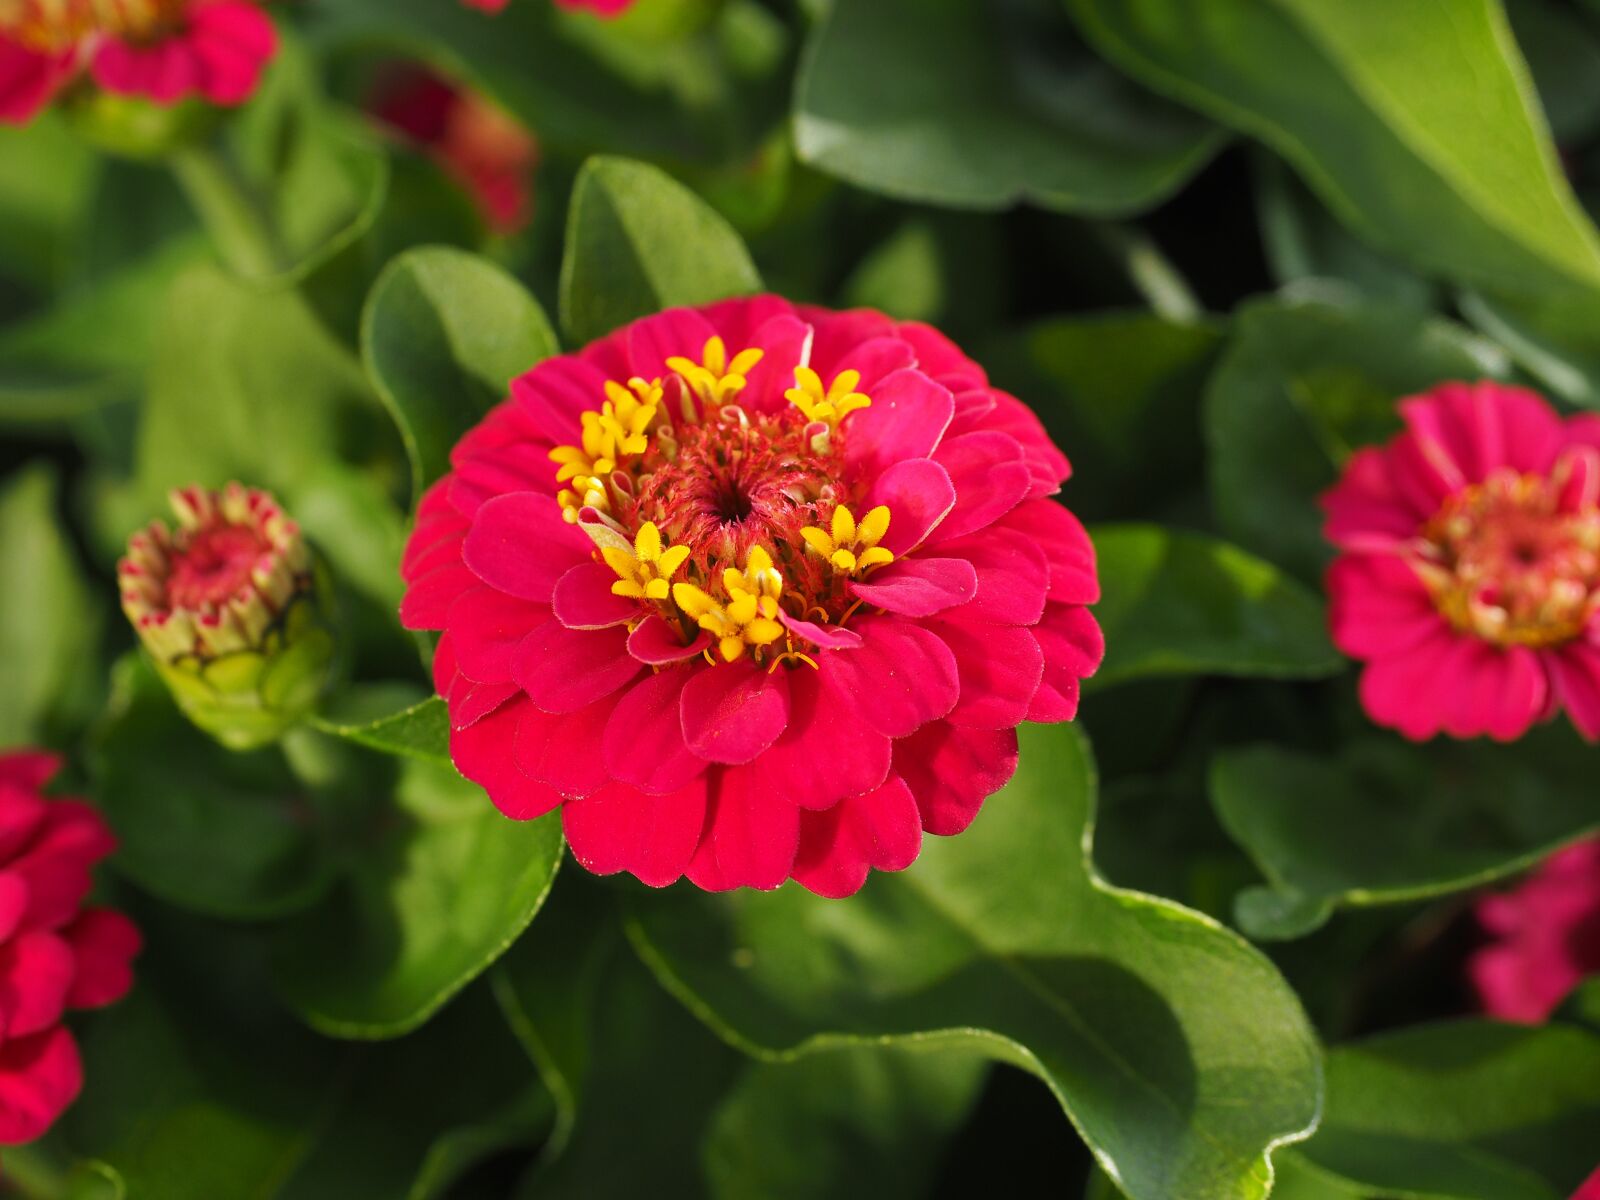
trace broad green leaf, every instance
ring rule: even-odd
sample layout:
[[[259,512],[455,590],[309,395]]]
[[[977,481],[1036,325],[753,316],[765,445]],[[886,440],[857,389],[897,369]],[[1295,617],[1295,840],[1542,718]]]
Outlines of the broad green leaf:
[[[560,305],[562,327],[573,343],[587,343],[632,320],[673,306],[704,304],[730,296],[756,292],[762,283],[745,247],[729,224],[694,194],[656,168],[624,159],[598,157],[590,159],[579,173],[572,195],[561,276]]]
[[[937,1180],[941,1163],[929,1148],[938,1145],[971,1110],[988,1065],[981,1054],[938,1047],[856,1045],[817,1051],[787,1063],[754,1063],[717,1108],[703,1149],[710,1196],[725,1200],[757,1196],[770,1200],[922,1200]]]
[[[29,466],[6,480],[0,490],[0,663],[4,663],[4,685],[0,687],[0,748],[44,741],[59,719],[73,714],[89,682],[88,675],[97,669],[92,652],[100,632],[101,618],[93,607],[67,533],[57,515],[55,474],[45,466]]]
[[[1204,407],[1213,506],[1225,532],[1244,548],[1260,554],[1307,580],[1318,579],[1333,551],[1321,535],[1322,516],[1316,498],[1336,481],[1347,455],[1364,444],[1381,441],[1400,428],[1395,401],[1445,380],[1505,375],[1509,366],[1499,350],[1455,325],[1403,307],[1338,304],[1317,300],[1259,302],[1244,307],[1236,319],[1232,342],[1211,379]]]
[[[90,761],[95,796],[120,839],[116,867],[145,889],[176,905],[217,916],[248,920],[274,917],[312,904],[328,883],[328,866],[314,840],[315,814],[308,788],[295,777],[276,748],[238,754],[224,749],[180,714],[166,688],[137,651],[115,665],[111,700],[95,739]]]
[[[283,285],[299,282],[370,228],[382,205],[388,178],[387,160],[375,136],[355,117],[330,107],[319,94],[310,62],[294,42],[284,42],[256,95],[225,127],[225,136],[211,144],[198,143],[175,150],[170,162],[224,263],[237,275],[258,284]]]
[[[274,972],[284,996],[314,1028],[338,1037],[381,1038],[400,1036],[422,1023],[509,947],[538,912],[551,886],[563,849],[558,816],[517,823],[498,813],[480,788],[461,778],[451,767],[408,758],[401,761],[393,811],[350,856],[347,872],[319,907],[274,931]]]
[[[1018,775],[959,837],[927,840],[919,861],[904,873],[874,876],[852,900],[824,901],[792,885],[771,894],[671,892],[634,903],[629,932],[663,981],[728,1039],[753,1052],[783,1060],[809,1049],[902,1039],[981,1052],[1031,1071],[1045,1082],[1097,1157],[1135,1200],[1237,1200],[1267,1195],[1273,1147],[1304,1136],[1314,1124],[1319,1102],[1319,1051],[1297,1001],[1269,963],[1241,939],[1208,919],[1166,901],[1112,888],[1094,876],[1088,861],[1095,780],[1086,743],[1071,727],[1027,727]]]
[[[1320,1130],[1293,1155],[1316,1171],[1368,1194],[1447,1200],[1565,1200],[1595,1166],[1595,1130],[1600,1127],[1600,1035],[1569,1026],[1519,1027],[1480,1021],[1460,1021],[1398,1031],[1331,1048],[1327,1058],[1327,1104]]]
[[[1292,163],[1344,222],[1377,246],[1460,283],[1531,294],[1554,285],[1600,289],[1600,239],[1576,202],[1562,173],[1522,59],[1498,0],[1429,0],[1397,5],[1388,0],[1210,0],[1199,7],[1184,0],[1065,0],[1088,39],[1141,82],[1262,141]]]
[[[1203,674],[1312,678],[1338,673],[1344,662],[1329,643],[1321,598],[1270,564],[1217,538],[1150,525],[1101,525],[1092,529],[1103,596],[1093,611],[1105,634],[1106,660],[1091,682],[1097,687],[1149,676]]]
[[[1330,280],[1349,285],[1360,297],[1382,304],[1404,305],[1421,310],[1432,310],[1437,300],[1438,287],[1394,258],[1367,245],[1341,225],[1310,189],[1279,160],[1263,152],[1255,156],[1256,196],[1262,242],[1272,274],[1279,284],[1287,285],[1310,279]]]
[[[348,720],[341,714],[325,714],[312,720],[312,724],[321,732],[342,738],[373,750],[420,759],[442,766],[450,766],[448,712],[444,701],[435,695],[384,716],[368,720]]]
[[[361,334],[363,359],[370,379],[395,419],[412,466],[413,499],[448,469],[448,454],[458,438],[504,396],[511,379],[557,351],[556,339],[538,302],[516,280],[491,263],[466,252],[446,247],[419,247],[392,260],[373,286],[364,310]]]
[[[563,1113],[526,1187],[527,1196],[626,1197],[646,1194],[785,1200],[914,1197],[924,1196],[937,1164],[929,1150],[969,1109],[986,1065],[981,1056],[937,1048],[848,1046],[805,1056],[792,1063],[745,1063],[659,987],[619,938],[613,896],[581,879],[565,880],[550,908],[496,966],[493,979],[503,1008]]]
[[[1592,751],[1565,725],[1538,729],[1513,748],[1447,742],[1421,749],[1390,740],[1355,743],[1331,759],[1264,745],[1224,751],[1213,762],[1211,800],[1225,828],[1256,862],[1271,886],[1244,891],[1236,901],[1236,916],[1245,931],[1258,938],[1294,937],[1320,925],[1336,906],[1385,904],[1430,898],[1476,886],[1525,868],[1560,845],[1600,830],[1600,811],[1593,802]]]
[[[794,123],[800,159],[859,186],[904,199],[958,207],[997,209],[1025,201],[1061,211],[1108,215],[1147,209],[1176,190],[1216,152],[1223,138],[1219,130],[1140,90],[1084,50],[1051,0],[991,4],[976,0],[837,0],[812,35],[797,86]]]
[[[1109,519],[1134,511],[1147,512],[1180,502],[1201,485],[1200,461],[1194,450],[1200,439],[1200,398],[1222,340],[1218,329],[1206,324],[1178,323],[1143,311],[1049,318],[1001,340],[982,360],[991,365],[998,383],[1034,408],[1055,440],[1071,458],[1074,472],[1061,497],[1083,520]]]
[[[218,926],[175,922],[169,914],[139,915],[152,945],[138,965],[138,986],[125,1000],[90,1024],[83,1048],[91,1087],[69,1113],[65,1128],[71,1149],[93,1160],[93,1175],[106,1184],[105,1200],[205,1200],[248,1196],[258,1200],[433,1200],[470,1161],[501,1146],[530,1145],[549,1112],[486,993],[469,993],[420,1034],[400,1042],[364,1047],[334,1045],[297,1025],[276,1005],[247,945]]]

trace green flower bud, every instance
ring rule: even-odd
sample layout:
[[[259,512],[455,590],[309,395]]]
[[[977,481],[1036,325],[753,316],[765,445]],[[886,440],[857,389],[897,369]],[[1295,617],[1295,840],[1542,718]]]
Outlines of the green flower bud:
[[[231,749],[249,749],[274,740],[313,706],[330,678],[335,651],[330,585],[297,526],[268,493],[232,483],[219,492],[193,486],[170,493],[178,527],[171,531],[159,520],[132,536],[117,569],[123,608],[183,712],[196,724]]]

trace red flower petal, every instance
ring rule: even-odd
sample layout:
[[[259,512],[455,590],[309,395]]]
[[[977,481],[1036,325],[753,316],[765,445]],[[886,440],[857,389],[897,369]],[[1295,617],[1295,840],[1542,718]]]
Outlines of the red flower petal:
[[[736,764],[748,763],[769,747],[783,731],[788,719],[789,680],[786,671],[770,672],[746,663],[723,665],[694,673],[682,690],[679,706],[684,739],[690,750],[710,763]]]
[[[851,701],[864,724],[887,737],[898,738],[949,713],[960,697],[956,658],[940,638],[924,627],[892,617],[869,617],[858,622],[857,629],[865,641],[861,649],[829,656],[826,665],[833,686]]]
[[[708,810],[706,832],[686,871],[692,882],[710,892],[745,887],[770,891],[782,884],[791,872],[798,848],[800,809],[774,796],[758,769],[746,767],[720,768],[708,773]]]
[[[932,558],[914,557],[897,561],[876,571],[865,580],[851,583],[851,591],[871,605],[905,617],[926,617],[970,602],[978,592],[978,575],[972,564],[964,558]]]
[[[6,1040],[0,1044],[0,1144],[18,1145],[33,1141],[46,1131],[77,1096],[82,1086],[82,1067],[76,1044],[67,1029],[58,1025],[33,1036]]]
[[[931,723],[909,737],[896,742],[893,771],[907,782],[917,803],[925,832],[946,836],[959,833],[969,825],[987,797],[1000,789],[1013,776],[1018,760],[1016,730],[958,729],[942,721]]]
[[[76,959],[76,970],[65,1000],[68,1006],[76,1009],[102,1007],[118,1000],[130,989],[132,981],[131,960],[141,951],[143,939],[133,922],[121,914],[110,910],[94,908],[85,910],[63,931]]]
[[[802,817],[800,843],[792,874],[801,885],[821,896],[836,898],[852,895],[862,887],[870,868],[896,872],[912,864],[920,850],[922,837],[921,816],[908,786],[900,778],[891,778],[881,787],[869,793],[845,799],[826,811],[804,813]]]
[[[652,887],[665,887],[681,877],[700,842],[706,811],[706,779],[702,776],[667,795],[648,795],[618,782],[590,796],[567,803],[562,812],[563,830],[576,860],[588,871],[602,875],[627,871]]]

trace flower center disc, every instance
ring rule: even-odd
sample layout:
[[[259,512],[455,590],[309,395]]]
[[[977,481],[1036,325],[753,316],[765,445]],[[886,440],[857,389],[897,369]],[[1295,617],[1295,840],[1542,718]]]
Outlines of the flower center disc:
[[[220,525],[193,531],[175,555],[167,585],[168,600],[172,606],[200,611],[219,606],[250,583],[252,569],[261,556],[271,551],[271,546],[254,528],[232,525]]]
[[[1539,475],[1501,471],[1451,497],[1422,531],[1426,544],[1420,571],[1439,609],[1456,628],[1502,646],[1544,647],[1577,638],[1600,603],[1600,511],[1591,503],[1569,512],[1563,507],[1560,481]]]

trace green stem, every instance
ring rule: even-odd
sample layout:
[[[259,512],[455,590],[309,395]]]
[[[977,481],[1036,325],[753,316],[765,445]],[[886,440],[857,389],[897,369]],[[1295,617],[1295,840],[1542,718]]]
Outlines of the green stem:
[[[223,257],[243,276],[263,278],[283,273],[291,266],[268,207],[225,153],[212,145],[196,144],[175,150],[168,159],[172,170]]]
[[[1120,260],[1131,283],[1157,314],[1176,323],[1190,324],[1202,319],[1205,311],[1182,276],[1147,233],[1135,226],[1095,221],[1091,227],[1105,247]]]

